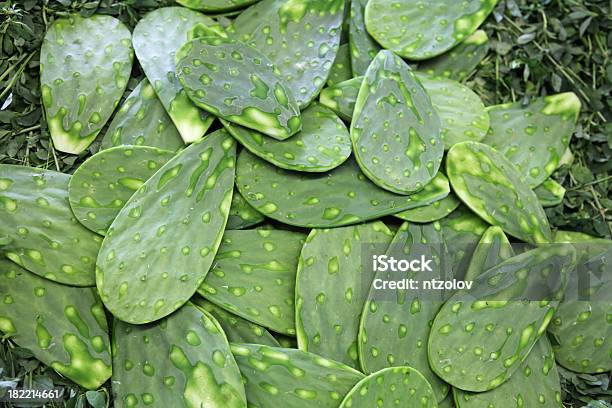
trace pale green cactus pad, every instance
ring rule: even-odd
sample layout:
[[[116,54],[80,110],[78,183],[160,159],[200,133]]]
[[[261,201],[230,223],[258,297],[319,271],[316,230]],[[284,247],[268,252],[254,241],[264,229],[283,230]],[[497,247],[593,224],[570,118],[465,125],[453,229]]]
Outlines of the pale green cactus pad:
[[[349,24],[349,43],[350,49],[351,65],[353,76],[361,76],[365,74],[369,65],[381,48],[366,30],[364,18],[364,10],[368,0],[352,0],[350,5]]]
[[[111,357],[107,323],[103,307],[94,288],[77,288],[59,284],[39,277],[4,259],[0,259],[0,331],[21,347],[31,350],[35,357],[61,374],[83,387],[90,389],[96,389],[106,382],[111,375]]]
[[[226,12],[245,7],[258,1],[259,0],[176,0],[177,3],[189,8],[209,13],[215,13]]]
[[[260,223],[264,221],[264,216],[262,215],[251,206],[237,190],[234,190],[232,197],[231,205],[228,219],[226,229],[231,230],[236,230],[246,228]]]
[[[558,205],[562,203],[566,192],[566,189],[560,184],[552,178],[548,178],[538,186],[534,190],[537,197],[543,207],[553,207]]]
[[[189,39],[193,27],[198,25],[211,26],[216,23],[210,18],[198,12],[181,7],[165,7],[150,12],[140,20],[134,29],[133,38],[133,43],[136,55],[142,68],[185,143],[190,143],[199,139],[205,134],[213,121],[214,117],[196,107],[188,98],[176,76],[175,55],[180,47]]]
[[[529,243],[546,243],[551,241],[551,232],[548,220],[544,211],[535,194],[529,187],[524,179],[513,164],[498,151],[485,144],[476,142],[463,142],[453,146],[449,151],[446,158],[446,170],[455,194],[480,217],[492,225],[500,226],[507,233],[519,239]]]
[[[236,18],[234,24],[236,38],[259,50],[274,63],[288,84],[300,108],[304,108],[317,96],[327,80],[338,50],[345,0],[263,0],[248,9]]]
[[[0,247],[0,251],[8,258],[28,270],[47,279],[74,286],[93,286],[95,282],[95,262],[102,240],[100,236],[90,231],[78,222],[71,210],[69,202],[68,187],[70,179],[69,175],[53,171],[14,165],[0,164],[0,236],[8,238],[9,243]]]
[[[295,335],[295,279],[299,254],[305,238],[304,234],[290,231],[257,229],[241,231],[226,231],[212,269],[197,292],[208,300],[239,316],[280,333]]]
[[[41,82],[41,95],[49,129],[55,148],[63,152],[75,154],[81,153],[91,144],[105,124],[118,104],[128,82],[133,62],[133,52],[130,33],[126,26],[114,17],[98,15],[88,18],[84,18],[77,14],[71,14],[67,17],[55,20],[48,29],[43,41],[40,58]]]
[[[492,226],[485,231],[482,236],[472,255],[468,269],[463,280],[470,281],[476,279],[479,275],[500,263],[514,256],[514,250],[506,235],[500,227]]]
[[[452,192],[448,196],[429,205],[408,210],[393,215],[402,220],[419,223],[427,223],[439,220],[447,216],[457,209],[461,202],[458,199]]]
[[[439,1],[432,3],[421,0],[401,0],[391,2],[387,0],[370,0],[365,9],[365,25],[370,35],[382,46],[410,60],[425,60],[439,55],[449,50],[474,33],[481,24],[495,7],[497,0]]]
[[[418,65],[418,70],[433,76],[447,78],[462,81],[468,77],[478,66],[488,53],[490,46],[488,36],[484,30],[477,30],[458,45],[447,52],[434,58],[424,61]]]
[[[372,373],[388,367],[401,366],[409,366],[419,371],[431,385],[433,402],[443,400],[449,391],[449,386],[433,373],[429,365],[427,347],[431,324],[443,301],[441,294],[437,296],[426,290],[421,291],[411,289],[381,290],[372,285],[363,308],[359,329],[359,359],[363,373]],[[388,257],[400,259],[416,255],[423,256],[432,261],[432,270],[402,272],[378,271],[373,279],[386,280],[412,279],[422,282],[433,278],[440,279],[450,279],[452,265],[446,262],[447,256],[440,225],[436,223],[428,224],[416,224],[404,223],[394,237],[386,253]]]
[[[338,408],[378,407],[378,408],[408,407],[438,408],[433,389],[424,376],[416,369],[406,366],[400,367],[396,366],[383,369],[367,376],[356,384],[343,399]]]
[[[416,75],[431,98],[432,103],[440,118],[442,130],[441,135],[445,148],[449,149],[452,145],[464,141],[480,141],[485,137],[489,128],[489,118],[482,101],[478,95],[468,87],[453,80],[442,78],[435,78],[417,71]]]
[[[384,50],[379,52],[368,68],[361,85],[355,105],[350,131],[355,157],[365,175],[382,188],[400,194],[407,194],[420,190],[434,178],[440,166],[444,150],[441,135],[440,119],[433,106],[429,96],[414,73],[403,60],[389,51]]]
[[[349,45],[350,44],[346,43],[339,46],[337,54],[333,64],[330,70],[329,76],[326,83],[328,86],[332,86],[338,83],[352,78],[353,76],[351,68],[350,55],[350,50]]]
[[[294,136],[286,140],[276,140],[254,130],[222,121],[225,128],[233,136],[247,149],[254,154],[278,167],[290,170],[309,172],[326,172],[342,164],[351,155],[351,142],[348,129],[339,117],[328,108],[317,103],[313,103],[301,113],[302,130]]]
[[[119,212],[128,200],[140,186],[176,154],[171,151],[142,146],[117,146],[100,152],[92,156],[77,169],[70,180],[68,189],[70,205],[74,214],[79,222],[92,231],[104,235]]]
[[[130,94],[115,115],[109,126],[101,143],[101,148],[106,149],[114,146],[125,145],[138,145],[155,147],[168,150],[175,151],[184,146],[181,136],[159,100],[152,86],[147,79],[143,79]]]
[[[206,276],[219,246],[229,213],[232,193],[235,164],[235,141],[223,130],[219,130],[201,141],[190,146],[165,164],[135,192],[122,209],[108,231],[98,257],[96,275],[96,283],[104,304],[114,316],[129,323],[138,324],[152,322],[169,314],[185,303],[195,292]]]
[[[231,349],[237,362],[245,382],[246,393],[249,407],[256,408],[278,407],[289,408],[337,408],[343,398],[357,382],[364,378],[363,374],[343,364],[300,350],[249,344],[232,344]]]
[[[195,39],[185,44],[177,54],[177,75],[189,98],[198,106],[224,119],[258,131],[279,140],[287,139],[301,129],[300,113],[292,93],[287,84],[278,74],[276,67],[259,51],[242,43],[217,37],[205,37]]]
[[[191,300],[197,307],[206,311],[216,319],[222,328],[227,337],[229,342],[239,343],[260,344],[274,347],[278,347],[279,343],[268,330],[247,320],[228,312],[212,303],[205,300],[199,297],[194,297]]]
[[[559,376],[556,366],[553,351],[549,341],[546,336],[542,336],[537,342],[521,366],[507,382],[492,390],[482,393],[471,393],[462,391],[458,389],[454,389],[455,400],[458,408],[506,408],[510,404],[519,407],[538,407],[563,408]]]
[[[300,255],[296,284],[296,323],[298,344],[299,348],[359,369],[357,343],[360,313],[367,296],[367,289],[375,274],[368,268],[363,268],[363,259],[369,259],[366,252],[370,251],[374,253],[382,247],[383,251],[391,241],[393,234],[381,221],[370,223],[331,229],[313,229],[307,238]]]
[[[565,288],[568,273],[576,266],[575,249],[566,245],[547,245],[515,256],[490,269],[478,277],[469,291],[463,290],[456,293],[443,305],[432,325],[428,348],[430,365],[434,372],[449,384],[466,391],[483,392],[500,386],[518,369],[536,342],[546,331]]]
[[[532,189],[544,181],[558,168],[561,158],[568,147],[581,109],[581,102],[574,93],[569,92],[534,99],[530,104],[526,106],[519,102],[493,106],[487,108],[490,119],[490,127],[489,132],[483,142],[502,152],[516,167]]]
[[[320,98],[320,103],[329,108],[337,114],[343,119],[351,122],[355,105],[363,77],[356,77],[325,88],[321,91]]]
[[[293,172],[277,168],[243,149],[238,158],[236,183],[238,189],[243,196],[253,207],[266,216],[289,225],[325,228],[353,224],[373,219],[429,204],[445,197],[450,191],[446,177],[440,173],[421,191],[410,196],[398,195],[379,188],[365,177],[354,160],[350,158],[342,165],[327,173],[321,174],[313,174]]]
[[[238,367],[232,355],[228,341],[219,323],[208,313],[187,302],[182,308],[159,322],[145,325],[132,325],[116,320],[113,332],[113,374],[112,379],[114,399],[118,407],[142,407],[146,406],[167,407],[247,408],[246,398]]]

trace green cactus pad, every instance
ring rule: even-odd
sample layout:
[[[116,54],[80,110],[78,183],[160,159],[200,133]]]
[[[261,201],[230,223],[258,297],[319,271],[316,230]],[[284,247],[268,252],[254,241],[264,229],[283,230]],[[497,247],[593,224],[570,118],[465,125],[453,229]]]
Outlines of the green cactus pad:
[[[452,192],[448,196],[429,205],[408,210],[393,215],[402,220],[419,223],[427,223],[439,220],[452,213],[461,203]]]
[[[204,310],[213,316],[219,323],[227,337],[229,342],[240,343],[260,344],[274,347],[278,347],[279,343],[268,330],[247,320],[228,312],[212,303],[205,300],[199,297],[194,297],[191,300],[197,307]]]
[[[90,231],[78,222],[71,210],[69,202],[68,187],[70,179],[69,175],[48,170],[5,164],[0,165],[0,237],[8,237],[10,242],[0,247],[0,251],[8,258],[28,270],[47,279],[74,286],[93,286],[95,282],[95,261],[103,239]]]
[[[295,335],[295,312],[294,308],[295,282],[299,252],[306,237],[301,233],[287,231],[258,229],[241,231],[225,231],[221,246],[215,259],[214,266],[197,292],[211,302],[239,316],[280,333]]]
[[[427,93],[416,76],[403,60],[389,51],[384,50],[379,52],[368,68],[361,85],[355,105],[350,131],[355,157],[365,175],[382,188],[400,194],[408,194],[419,190],[434,178],[440,166],[444,148],[441,138],[440,120]]]
[[[68,188],[70,205],[74,214],[79,222],[92,231],[104,235],[126,202],[139,187],[176,154],[171,151],[143,146],[117,146],[100,152],[92,156],[77,169],[71,179]]]
[[[418,70],[426,73],[432,76],[453,79],[458,81],[462,81],[467,78],[486,56],[490,48],[488,36],[484,30],[477,30],[458,45],[449,51],[435,58],[424,61],[418,65]]]
[[[349,158],[345,163],[330,172],[322,174],[312,174],[292,172],[278,168],[243,150],[239,155],[236,181],[238,189],[245,199],[260,212],[268,217],[290,225],[323,228],[353,224],[373,219],[429,204],[442,198],[449,194],[448,180],[441,173],[421,191],[410,196],[398,195],[379,188],[365,177],[353,159]]]
[[[435,78],[423,73],[416,73],[416,75],[431,98],[432,103],[440,118],[442,130],[441,136],[446,150],[453,145],[463,141],[480,141],[485,137],[489,128],[489,118],[481,98],[469,88],[453,80],[441,78]]]
[[[216,23],[210,18],[198,12],[181,7],[165,7],[153,11],[144,16],[138,23],[134,29],[133,42],[136,55],[142,68],[185,143],[190,143],[199,139],[206,133],[215,117],[197,108],[188,98],[176,76],[175,55],[181,46],[189,39],[192,28],[199,25],[211,26]]]
[[[566,192],[566,189],[560,184],[552,178],[548,178],[541,184],[534,189],[535,194],[543,207],[553,207],[558,205],[562,203]]]
[[[514,256],[514,251],[511,244],[501,228],[496,226],[492,226],[485,231],[480,240],[472,255],[468,269],[463,280],[470,281],[475,280],[479,275],[500,263]]]
[[[337,54],[333,64],[330,70],[329,76],[326,83],[329,86],[339,83],[352,78],[353,76],[351,68],[350,55],[350,49],[348,44],[343,44],[339,46]]]
[[[63,152],[75,154],[81,153],[91,144],[105,124],[118,104],[127,85],[133,63],[133,52],[130,33],[126,26],[114,17],[98,15],[88,18],[84,18],[77,14],[71,14],[67,17],[55,20],[48,29],[43,41],[40,57],[41,83],[41,95],[49,129],[55,148]]]
[[[379,51],[380,47],[376,42],[369,34],[366,30],[364,18],[364,10],[368,0],[352,0],[350,5],[349,26],[349,42],[351,55],[351,65],[353,76],[361,76],[365,74],[371,62]]]
[[[114,146],[125,145],[138,145],[155,147],[168,150],[175,151],[184,146],[181,137],[157,96],[154,89],[147,79],[143,79],[130,94],[115,115],[109,126],[101,143],[101,149],[106,149]]]
[[[437,408],[455,408],[454,400],[453,397],[452,393],[449,393],[446,398],[442,401],[438,403]]]
[[[290,170],[309,172],[326,172],[342,164],[351,155],[351,142],[348,130],[340,118],[328,108],[317,103],[313,103],[301,113],[302,130],[294,136],[289,139],[281,141],[270,138],[265,135],[253,130],[223,121],[224,128],[233,136],[247,149],[254,154],[278,167]]]
[[[516,166],[531,188],[538,186],[550,176],[558,167],[562,156],[567,149],[576,125],[582,104],[574,93],[568,92],[534,99],[527,107],[520,102],[494,106],[486,108],[491,119],[489,132],[483,142],[498,150],[503,154]]]
[[[263,0],[248,9],[236,18],[234,25],[236,38],[259,50],[272,61],[288,84],[300,108],[304,108],[317,96],[327,80],[338,50],[345,0]]]
[[[173,314],[158,322],[145,325],[132,325],[116,320],[113,332],[113,364],[112,389],[117,407],[141,407],[146,406],[188,408],[202,407],[219,408],[246,408],[247,404],[244,387],[241,381],[240,372],[231,352],[227,339],[219,323],[208,313],[188,303]]]
[[[337,408],[343,398],[357,382],[364,378],[363,374],[343,364],[300,350],[248,344],[232,344],[231,348],[243,376],[249,407],[256,408],[276,407],[291,408]]]
[[[136,191],[121,210],[108,231],[98,257],[96,275],[96,284],[106,307],[118,318],[129,323],[138,324],[151,322],[170,314],[189,299],[203,281],[212,263],[220,243],[229,212],[233,187],[236,145],[234,140],[222,129],[187,148],[164,165]]]
[[[245,7],[260,0],[176,0],[177,3],[189,8],[210,13],[218,13],[231,11]]]
[[[500,226],[507,233],[519,239],[529,243],[546,243],[551,241],[551,232],[548,220],[545,213],[534,192],[530,189],[525,180],[511,162],[496,150],[485,144],[476,142],[463,142],[455,145],[450,149],[446,158],[446,170],[455,194],[480,217],[492,225]]]
[[[217,37],[205,37],[195,39],[185,44],[177,53],[177,75],[189,98],[198,106],[224,119],[258,131],[279,140],[287,139],[301,129],[300,112],[287,84],[278,74],[276,67],[260,52],[241,43]]]
[[[363,268],[363,260],[368,258],[366,251],[374,252],[381,247],[385,248],[391,241],[393,234],[381,221],[371,223],[332,229],[313,229],[306,240],[300,255],[296,283],[296,318],[297,336],[299,348],[348,365],[354,368],[359,368],[357,349],[357,341],[360,315],[367,296],[368,282],[375,277],[369,268]]]
[[[236,230],[246,228],[260,223],[264,221],[264,216],[262,215],[251,206],[237,190],[234,190],[228,219],[226,229],[231,230]]]
[[[449,391],[449,386],[433,373],[429,365],[427,347],[431,324],[443,301],[441,296],[437,297],[430,292],[410,289],[400,289],[390,292],[377,289],[372,285],[363,308],[359,329],[359,358],[363,372],[370,373],[389,367],[409,365],[419,371],[431,385],[434,402],[443,400]],[[432,271],[408,272],[394,272],[378,270],[373,279],[389,280],[412,279],[421,282],[434,278],[441,279],[448,279],[446,260],[447,256],[440,225],[436,223],[428,224],[416,224],[404,223],[397,232],[386,253],[387,256],[401,259],[409,254],[417,254],[433,261]]]
[[[111,357],[107,323],[103,307],[94,288],[79,288],[62,285],[39,277],[25,270],[8,260],[0,259],[0,331],[21,347],[31,350],[35,357],[61,374],[83,387],[89,389],[96,389],[106,382],[111,375]]]
[[[563,408],[559,376],[556,366],[553,351],[549,341],[546,336],[542,336],[537,342],[521,366],[507,382],[492,390],[482,393],[471,393],[462,391],[454,388],[454,393],[458,408],[506,408],[511,404],[517,407],[538,407]]]
[[[400,0],[391,2],[387,0],[370,0],[365,9],[365,25],[370,35],[380,44],[384,47],[395,52],[401,56],[413,60],[425,60],[442,54],[449,50],[474,33],[481,24],[495,7],[497,0],[439,1],[434,3],[430,3],[419,0]]]
[[[456,293],[443,305],[432,325],[428,348],[430,365],[434,372],[449,384],[466,391],[483,392],[500,386],[518,369],[536,342],[546,331],[565,288],[568,271],[575,267],[576,253],[570,245],[547,245],[518,255],[501,263],[482,274],[474,281],[472,289],[468,291],[463,290]]]
[[[363,77],[356,77],[325,88],[321,91],[320,98],[320,103],[329,108],[337,114],[343,119],[351,122],[360,86],[363,81]]]
[[[367,407],[388,408],[407,407],[438,408],[433,389],[424,376],[417,370],[408,366],[402,367],[395,366],[383,369],[367,376],[356,384],[343,399],[338,408]]]

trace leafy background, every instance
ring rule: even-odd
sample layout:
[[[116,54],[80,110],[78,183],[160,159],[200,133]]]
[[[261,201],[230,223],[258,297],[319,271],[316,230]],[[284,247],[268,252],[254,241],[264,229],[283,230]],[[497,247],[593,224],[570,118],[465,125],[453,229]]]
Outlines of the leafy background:
[[[484,61],[465,81],[489,105],[513,101],[528,101],[533,97],[572,90],[580,97],[583,107],[571,146],[575,159],[558,170],[553,176],[568,189],[563,203],[546,211],[553,226],[612,239],[612,124],[608,123],[611,117],[612,65],[610,59],[612,44],[612,0],[501,0],[493,14],[483,25],[491,40],[491,51]],[[49,0],[0,1],[0,162],[48,168],[69,173],[99,148],[97,142],[79,156],[58,152],[53,148],[41,106],[39,86],[39,50],[47,25],[56,18],[75,11],[87,16],[97,13],[116,16],[132,28],[143,14],[152,9],[171,4],[173,0],[107,0],[93,1]],[[17,347],[7,339],[2,339],[0,346],[0,397],[5,389],[15,384],[42,387],[58,386],[65,387],[64,402],[46,406],[85,407],[103,408],[110,406],[110,383],[97,391],[86,391],[59,376],[36,360],[29,351]],[[596,375],[580,375],[560,368],[566,407],[612,408],[612,391],[609,374]],[[139,67],[135,64],[133,79],[143,77]],[[138,83],[132,79],[126,94]]]

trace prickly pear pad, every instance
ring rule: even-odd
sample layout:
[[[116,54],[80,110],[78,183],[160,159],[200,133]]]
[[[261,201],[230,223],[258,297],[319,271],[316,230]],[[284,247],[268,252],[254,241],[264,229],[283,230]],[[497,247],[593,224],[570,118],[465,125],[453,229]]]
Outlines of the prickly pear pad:
[[[329,87],[335,84],[352,78],[353,77],[351,69],[350,52],[349,45],[345,43],[339,46],[337,54],[333,64],[330,70],[330,73],[326,83]]]
[[[189,8],[206,12],[212,13],[227,12],[247,6],[258,1],[259,0],[176,0],[177,3]]]
[[[77,288],[59,284],[39,277],[4,259],[0,259],[0,330],[19,346],[31,350],[35,357],[61,374],[85,388],[96,389],[108,380],[111,374],[110,344],[106,318],[103,307],[94,288]]]
[[[540,185],[533,189],[538,199],[543,207],[553,207],[558,205],[562,203],[566,192],[566,189],[560,184],[552,178],[548,178]]]
[[[351,55],[351,65],[353,76],[361,76],[365,74],[369,65],[381,48],[366,30],[364,18],[364,10],[368,0],[351,0],[350,5],[349,36],[349,43]]]
[[[300,112],[289,86],[279,75],[277,68],[259,51],[242,43],[217,37],[202,37],[188,42],[177,52],[177,75],[189,98],[198,106],[224,119],[257,131],[279,140],[284,140],[301,130]]]
[[[47,279],[74,286],[93,286],[95,282],[95,261],[103,238],[90,231],[78,222],[70,208],[68,190],[70,175],[53,171],[14,165],[0,164],[0,236],[6,236],[11,240],[8,244],[0,247],[0,251],[8,258],[28,270]]]
[[[487,229],[482,236],[480,242],[473,252],[468,269],[463,280],[470,281],[475,279],[481,274],[500,263],[514,256],[514,250],[506,235],[500,227],[492,226]]]
[[[396,217],[406,221],[421,223],[427,223],[439,220],[451,214],[461,203],[452,192],[448,196],[429,205],[409,210],[403,211],[393,215]]]
[[[164,317],[180,307],[194,294],[208,272],[220,243],[227,220],[232,196],[235,161],[235,141],[223,130],[219,130],[201,141],[190,146],[163,166],[136,191],[121,210],[108,231],[98,257],[96,275],[96,284],[106,307],[119,319],[134,324],[148,323]]]
[[[421,189],[434,178],[440,166],[444,150],[444,146],[441,140],[441,129],[440,120],[422,84],[404,61],[392,52],[384,50],[379,52],[368,68],[361,85],[355,105],[350,131],[355,157],[365,175],[380,187],[399,194],[409,194]]]
[[[118,104],[128,82],[132,66],[133,52],[130,33],[125,25],[113,17],[100,15],[84,18],[77,14],[72,14],[65,18],[60,18],[54,21],[47,31],[42,45],[40,58],[42,103],[45,109],[48,126],[55,148],[63,152],[75,154],[81,153],[91,144],[105,124]]]
[[[246,228],[260,223],[264,221],[264,217],[249,204],[246,201],[238,191],[234,189],[228,220],[226,227],[227,230],[237,230]]]
[[[356,77],[325,88],[321,91],[320,98],[320,103],[329,108],[337,114],[343,119],[350,122],[352,119],[356,101],[363,78],[364,77]]]

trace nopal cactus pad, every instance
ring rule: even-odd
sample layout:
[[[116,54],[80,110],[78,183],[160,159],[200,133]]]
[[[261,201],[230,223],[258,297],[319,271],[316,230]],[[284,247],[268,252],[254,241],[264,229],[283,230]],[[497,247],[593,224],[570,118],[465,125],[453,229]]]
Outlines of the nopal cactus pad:
[[[452,213],[462,202],[451,192],[448,196],[429,205],[408,210],[403,211],[393,215],[396,217],[406,221],[421,223],[427,223],[439,220]]]
[[[300,108],[304,108],[316,97],[327,80],[338,50],[345,0],[264,0],[252,6],[236,18],[234,25],[236,38],[259,50],[274,63],[289,86]],[[259,17],[253,21],[255,16]]]
[[[515,165],[530,187],[534,188],[545,180],[558,168],[561,158],[568,147],[581,109],[581,102],[574,93],[569,92],[534,99],[530,104],[526,106],[520,102],[498,105],[487,108],[490,119],[490,127],[489,132],[483,142],[493,147],[502,153]]]
[[[480,217],[492,225],[500,226],[505,232],[528,243],[546,243],[551,241],[551,232],[548,220],[544,211],[534,192],[530,188],[515,166],[505,157],[501,153],[487,145],[477,142],[463,142],[453,146],[449,151],[446,160],[447,173],[454,191],[457,196]]]
[[[113,332],[113,374],[112,378],[114,399],[118,407],[142,407],[146,406],[167,407],[175,407],[246,408],[246,398],[238,367],[231,353],[227,338],[218,322],[208,313],[188,302],[185,306],[161,321],[145,325],[132,325],[116,320]]]
[[[225,232],[221,246],[215,259],[214,266],[197,292],[208,300],[229,311],[251,321],[280,333],[295,335],[295,311],[294,307],[295,283],[299,253],[305,237],[302,233],[287,231],[258,229],[241,231],[237,230]]]
[[[258,408],[275,407],[298,408],[337,408],[343,398],[353,387],[357,382],[364,378],[363,374],[347,366],[311,353],[300,350],[249,344],[232,344],[231,348],[243,376],[249,407]]]
[[[365,26],[364,11],[368,0],[352,0],[350,3],[349,26],[349,42],[351,57],[351,65],[353,76],[363,76],[371,62],[379,51],[380,47],[367,31]]]
[[[535,194],[543,207],[553,207],[558,205],[562,203],[566,192],[566,189],[560,184],[552,178],[548,178],[534,189]]]
[[[320,103],[329,108],[337,114],[343,119],[347,121],[351,121],[353,116],[355,105],[363,77],[356,77],[325,88],[321,91],[320,98]]]
[[[107,381],[111,374],[111,357],[107,323],[103,307],[94,288],[77,288],[56,283],[39,277],[4,259],[0,259],[0,330],[18,345],[31,351],[36,358],[79,385],[88,389],[96,389]]]
[[[242,43],[221,38],[204,37],[194,39],[183,46],[177,55],[177,71],[180,82],[185,89],[190,99],[198,106],[224,119],[258,131],[279,140],[283,140],[297,133],[301,128],[300,113],[292,93],[286,82],[279,76],[276,67],[259,51]]]
[[[355,105],[350,131],[355,157],[365,175],[380,187],[399,194],[407,194],[420,190],[434,178],[440,166],[444,149],[441,139],[440,119],[421,83],[403,60],[391,52],[384,50],[379,52],[368,68],[361,85]]]
[[[189,299],[203,281],[212,263],[220,242],[228,218],[233,188],[236,146],[234,140],[223,130],[219,130],[201,141],[190,146],[165,164],[134,193],[119,213],[109,229],[98,257],[96,273],[96,284],[106,307],[118,318],[129,323],[139,324],[151,322],[170,314]],[[195,242],[193,236],[199,237]]]
[[[474,251],[472,255],[468,269],[463,280],[470,281],[475,279],[482,273],[502,262],[514,256],[514,250],[511,244],[501,228],[496,226],[492,226],[487,229],[482,236],[480,241]]]
[[[309,172],[323,172],[328,171],[342,164],[351,155],[351,142],[348,130],[340,118],[328,108],[317,103],[313,103],[301,113],[302,130],[289,139],[280,141],[270,138],[259,132],[224,121],[223,124],[227,131],[234,136],[247,150],[278,167],[290,170]]]
[[[198,25],[211,26],[216,23],[210,18],[198,12],[182,7],[165,7],[154,10],[143,17],[134,28],[133,43],[136,55],[142,68],[185,143],[190,143],[199,139],[206,133],[214,118],[208,113],[197,108],[188,98],[181,86],[176,75],[175,55],[180,47],[188,40],[192,28]]]
[[[264,221],[264,216],[254,209],[242,196],[237,190],[234,190],[228,219],[226,229],[231,230],[236,230],[246,228],[250,226],[256,225]]]
[[[410,60],[425,60],[439,55],[449,50],[474,33],[481,24],[495,7],[497,0],[439,1],[432,3],[421,0],[401,0],[392,2],[385,0],[370,0],[365,9],[365,25],[370,35],[382,46]]]
[[[77,14],[72,14],[67,17],[55,20],[50,26],[43,40],[40,58],[42,100],[50,133],[56,149],[68,153],[77,154],[83,151],[91,144],[105,124],[118,104],[128,82],[133,62],[133,52],[130,33],[126,26],[118,20],[110,16],[97,15],[89,18],[84,18]]]
[[[101,143],[101,148],[106,149],[114,146],[125,145],[137,145],[150,146],[175,151],[184,146],[183,142],[176,128],[158,98],[153,87],[147,79],[143,79],[130,94],[114,116]]]
[[[277,168],[243,149],[238,158],[236,183],[239,190],[243,196],[253,207],[266,216],[284,223],[297,226],[326,228],[353,224],[373,219],[429,204],[442,198],[449,194],[448,180],[441,173],[418,193],[408,196],[395,194],[379,188],[363,175],[355,161],[351,157],[343,164],[327,173],[315,174],[293,172]]]
[[[308,236],[300,254],[296,283],[296,323],[298,344],[299,348],[348,365],[354,368],[359,368],[357,349],[357,341],[360,315],[367,296],[368,281],[374,279],[374,273],[368,268],[364,268],[362,263],[364,259],[370,259],[368,252],[375,253],[377,249],[384,248],[391,242],[392,233],[384,223],[377,221],[372,223],[329,229],[313,229]]]
[[[351,69],[350,52],[349,45],[346,43],[339,46],[337,54],[333,64],[330,70],[329,76],[326,83],[327,85],[331,86],[335,84],[352,78],[353,76]]]
[[[189,8],[202,11],[204,12],[213,13],[227,12],[247,6],[258,1],[259,0],[177,0],[177,3]]]
[[[411,367],[405,366],[397,366],[383,369],[367,376],[356,384],[343,399],[338,408],[367,407],[390,408],[399,407],[438,408],[432,387],[419,371]]]
[[[95,262],[102,240],[100,236],[90,231],[78,222],[70,208],[68,190],[70,175],[52,171],[21,166],[0,164],[0,236],[7,236],[11,241],[0,248],[6,257],[33,273],[51,280],[74,286],[93,286],[95,282]]]
[[[104,235],[121,209],[136,190],[169,160],[174,156],[174,152],[143,146],[118,146],[100,152],[92,156],[77,169],[71,178],[68,189],[70,205],[74,214],[79,222],[92,231]]]
[[[546,331],[565,288],[567,274],[575,266],[576,252],[570,245],[547,245],[510,258],[482,274],[475,280],[471,289],[457,292],[442,306],[432,325],[428,348],[430,365],[434,372],[449,384],[466,391],[483,392],[498,387],[510,378],[528,355],[534,344]]]

